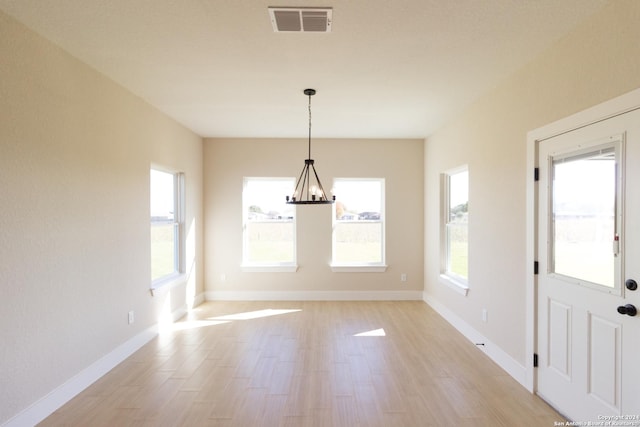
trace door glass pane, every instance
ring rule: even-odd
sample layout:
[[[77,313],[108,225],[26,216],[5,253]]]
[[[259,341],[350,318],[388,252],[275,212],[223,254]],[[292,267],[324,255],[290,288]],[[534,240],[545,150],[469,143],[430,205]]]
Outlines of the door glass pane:
[[[615,226],[616,188],[616,162],[614,149],[611,148],[553,160],[552,213],[552,271],[558,274],[613,288],[615,275],[615,259],[613,244],[616,231]]]

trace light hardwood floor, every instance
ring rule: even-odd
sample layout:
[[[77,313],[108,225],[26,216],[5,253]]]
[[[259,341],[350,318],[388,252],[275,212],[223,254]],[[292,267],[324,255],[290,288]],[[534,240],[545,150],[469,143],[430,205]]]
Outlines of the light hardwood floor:
[[[176,324],[172,330],[160,335],[42,422],[42,426],[349,426],[551,426],[564,419],[540,399],[528,392],[460,334],[422,301],[397,302],[206,302]]]

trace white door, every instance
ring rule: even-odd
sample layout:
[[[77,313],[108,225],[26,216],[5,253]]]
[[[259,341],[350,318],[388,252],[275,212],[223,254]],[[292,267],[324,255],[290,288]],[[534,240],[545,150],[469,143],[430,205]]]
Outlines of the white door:
[[[538,351],[537,392],[559,411],[573,421],[627,421],[633,424],[618,424],[640,426],[640,314],[633,316],[633,307],[640,309],[640,290],[634,290],[633,279],[640,285],[640,110],[635,110],[539,142],[538,233],[537,347]]]

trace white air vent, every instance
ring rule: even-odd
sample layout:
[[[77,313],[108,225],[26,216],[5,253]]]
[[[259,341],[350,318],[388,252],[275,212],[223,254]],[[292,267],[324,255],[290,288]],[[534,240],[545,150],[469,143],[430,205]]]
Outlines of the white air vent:
[[[274,32],[331,32],[332,8],[313,8],[307,7],[303,8],[289,7],[270,7],[268,8]]]

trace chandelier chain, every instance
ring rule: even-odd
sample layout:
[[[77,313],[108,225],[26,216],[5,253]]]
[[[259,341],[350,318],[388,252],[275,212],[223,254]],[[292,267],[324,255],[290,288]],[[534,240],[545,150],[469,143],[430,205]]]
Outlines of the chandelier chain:
[[[311,98],[312,94],[310,93],[308,96],[309,100],[308,104],[309,120],[308,142],[308,159],[311,159],[311,128],[312,124],[311,107]]]

